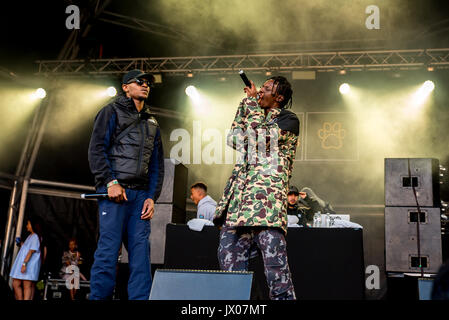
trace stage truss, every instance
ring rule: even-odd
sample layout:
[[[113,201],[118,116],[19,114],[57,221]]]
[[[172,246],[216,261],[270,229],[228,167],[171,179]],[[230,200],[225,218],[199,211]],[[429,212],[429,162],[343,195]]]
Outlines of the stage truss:
[[[84,60],[80,59],[68,60],[45,60],[37,61],[38,67],[37,75],[49,77],[59,76],[113,75],[122,74],[133,69],[139,69],[158,74],[184,76],[189,73],[198,74],[208,74],[215,75],[220,74],[233,73],[241,69],[253,72],[262,72],[273,71],[277,72],[308,71],[324,72],[345,70],[350,71],[359,71],[412,70],[423,69],[431,67],[435,69],[449,69],[449,47],[441,49],[387,50],[363,51],[338,51],[258,54],[238,55],[198,56],[184,57],[155,57]]]

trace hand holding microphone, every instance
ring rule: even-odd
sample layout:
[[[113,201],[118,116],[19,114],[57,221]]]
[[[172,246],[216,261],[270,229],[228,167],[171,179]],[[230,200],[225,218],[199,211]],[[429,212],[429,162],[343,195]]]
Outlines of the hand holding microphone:
[[[109,187],[108,188],[108,194],[109,198],[117,203],[119,203],[123,201],[128,201],[125,189],[119,184],[115,184]]]
[[[257,90],[253,82],[249,80],[243,70],[241,70],[240,69],[239,74],[246,86],[244,89],[244,91],[247,95],[247,97],[253,97],[257,99],[259,98],[257,92]]]
[[[81,198],[86,199],[98,199],[96,200],[106,199],[119,203],[124,201],[128,201],[125,188],[122,187],[118,182],[119,181],[116,181],[110,185],[107,186],[107,193],[81,194]]]

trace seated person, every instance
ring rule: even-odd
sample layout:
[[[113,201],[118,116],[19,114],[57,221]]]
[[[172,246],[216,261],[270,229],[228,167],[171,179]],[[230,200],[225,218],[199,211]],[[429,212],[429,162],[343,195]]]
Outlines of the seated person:
[[[191,193],[190,197],[197,206],[197,218],[201,219],[205,219],[211,221],[213,220],[214,215],[217,203],[207,194],[207,186],[203,183],[199,182],[192,185],[190,189]]]
[[[66,268],[72,265],[78,267],[82,264],[82,260],[80,252],[78,251],[76,238],[75,240],[74,238],[69,240],[68,251],[64,251],[62,258],[62,266],[60,272],[61,279],[68,280],[74,273],[69,271],[71,270]],[[76,292],[76,288],[72,288],[70,291],[70,295],[71,301],[75,299]],[[87,281],[86,277],[79,271],[79,275],[82,280]],[[74,284],[73,279],[71,284]]]
[[[313,216],[316,212],[320,212],[323,214],[329,213],[332,214],[336,214],[331,205],[323,200],[317,196],[313,190],[307,187],[303,187],[299,193],[300,198],[298,202],[299,210],[303,212],[307,223],[311,224],[313,221]]]
[[[289,189],[287,196],[287,212],[289,223],[295,223],[296,220],[298,220],[298,222],[296,222],[299,226],[306,226],[306,221],[304,213],[300,210],[299,209],[299,204],[298,202],[300,194],[296,186],[290,186]],[[293,218],[294,217],[298,218],[297,219]]]

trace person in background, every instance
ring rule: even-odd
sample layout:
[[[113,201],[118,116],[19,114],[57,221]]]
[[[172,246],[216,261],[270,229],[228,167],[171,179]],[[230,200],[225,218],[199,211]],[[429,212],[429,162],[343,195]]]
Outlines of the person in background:
[[[30,234],[21,246],[10,272],[10,277],[13,279],[12,283],[16,300],[33,300],[35,289],[35,285],[38,279],[41,265],[41,244],[43,239],[42,234],[42,225],[40,221],[37,217],[31,217],[27,222],[26,229]]]
[[[312,189],[308,187],[303,187],[299,193],[299,202],[298,200],[299,209],[303,214],[303,216],[306,222],[311,225],[313,221],[313,217],[316,212],[320,212],[323,214],[328,213],[332,214],[336,214],[332,206],[327,202],[323,200],[319,197],[316,194]]]
[[[290,186],[288,191],[287,198],[287,213],[289,220],[294,220],[290,218],[295,216],[295,220],[298,219],[297,225],[301,226],[307,226],[307,221],[304,212],[299,209],[299,204],[298,202],[300,195],[298,188],[294,186]],[[304,194],[300,196],[305,196],[304,195]]]
[[[72,265],[78,267],[82,264],[81,254],[78,250],[77,241],[73,238],[69,240],[68,251],[64,251],[62,258],[62,266],[60,271],[60,275],[62,279],[66,280],[70,278],[73,274],[74,270],[68,270],[67,268]],[[70,296],[71,300],[75,300],[75,297],[77,290],[74,286],[70,291]],[[86,277],[79,271],[79,276],[83,281],[87,281]],[[73,283],[74,278],[71,282]]]
[[[214,215],[217,203],[207,194],[207,186],[203,183],[199,182],[192,185],[190,189],[191,193],[190,197],[197,206],[197,218],[201,219],[205,219],[211,221],[213,220]]]

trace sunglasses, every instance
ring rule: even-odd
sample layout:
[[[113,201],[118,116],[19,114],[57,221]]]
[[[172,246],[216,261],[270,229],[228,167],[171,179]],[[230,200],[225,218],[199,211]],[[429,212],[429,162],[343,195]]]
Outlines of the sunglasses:
[[[150,81],[146,79],[140,79],[134,78],[127,82],[127,84],[133,83],[134,82],[140,86],[141,86],[145,83],[148,87],[153,87],[153,83]]]

